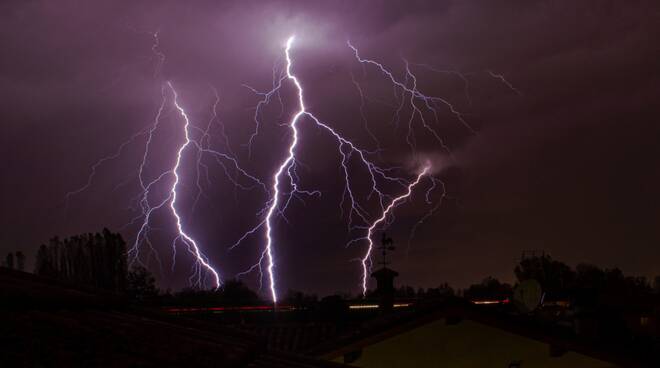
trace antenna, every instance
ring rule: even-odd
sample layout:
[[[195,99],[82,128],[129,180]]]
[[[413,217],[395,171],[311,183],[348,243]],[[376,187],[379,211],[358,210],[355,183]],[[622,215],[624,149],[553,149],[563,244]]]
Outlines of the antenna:
[[[386,267],[388,264],[392,263],[387,261],[387,251],[393,251],[397,248],[393,245],[394,243],[392,238],[387,236],[385,232],[384,234],[383,232],[381,240],[381,246],[377,249],[381,249],[382,260],[378,263],[384,266],[382,267]]]
[[[525,259],[530,258],[543,258],[547,255],[544,249],[525,249],[527,250],[522,250],[521,254],[520,259],[515,259],[516,262],[519,262]]]

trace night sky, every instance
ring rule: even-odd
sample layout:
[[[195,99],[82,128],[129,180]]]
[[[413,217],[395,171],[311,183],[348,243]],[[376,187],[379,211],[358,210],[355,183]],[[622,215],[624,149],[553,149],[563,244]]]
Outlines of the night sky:
[[[572,265],[582,262],[623,269],[627,274],[660,275],[660,123],[660,46],[660,6],[657,1],[301,1],[56,1],[7,1],[0,3],[0,130],[2,161],[0,188],[0,252],[23,250],[31,260],[38,245],[55,235],[63,236],[109,228],[120,232],[131,246],[139,224],[121,228],[136,216],[137,170],[144,150],[144,136],[126,146],[121,156],[99,166],[89,188],[65,201],[66,193],[85,185],[94,162],[111,154],[133,134],[152,124],[160,103],[162,82],[171,80],[194,126],[205,127],[212,115],[213,85],[219,92],[218,114],[236,158],[244,169],[271,186],[273,173],[284,157],[292,135],[285,125],[295,111],[295,94],[289,81],[282,88],[282,107],[276,99],[261,112],[262,125],[249,156],[246,145],[254,128],[254,109],[259,99],[245,84],[264,92],[273,87],[273,65],[281,67],[285,40],[294,33],[298,37],[292,52],[294,71],[304,86],[307,109],[360,146],[373,151],[377,146],[364,127],[354,77],[365,93],[363,112],[383,151],[372,158],[380,165],[401,167],[396,173],[410,181],[415,176],[414,157],[405,140],[408,110],[397,129],[391,118],[398,105],[392,87],[375,68],[359,64],[345,42],[350,39],[363,56],[383,63],[399,78],[405,80],[404,58],[412,63],[420,91],[450,101],[475,131],[470,131],[445,108],[439,107],[439,122],[431,122],[451,150],[451,156],[416,124],[417,154],[432,160],[436,176],[445,183],[447,194],[437,212],[418,228],[410,246],[407,241],[414,224],[430,210],[424,195],[431,182],[422,183],[410,202],[396,209],[388,231],[398,246],[392,266],[402,274],[397,282],[430,288],[445,281],[462,288],[489,275],[511,282],[513,268],[522,250],[540,249]],[[359,292],[361,268],[354,259],[364,253],[364,242],[348,247],[347,221],[338,210],[343,188],[336,144],[329,135],[308,122],[300,122],[301,141],[297,149],[301,187],[321,190],[322,196],[295,200],[275,223],[275,253],[278,290],[297,289],[324,294],[340,291]],[[204,191],[193,211],[196,189],[195,154],[184,155],[179,206],[184,225],[225,279],[250,267],[262,251],[265,236],[259,231],[231,253],[227,248],[264,217],[257,214],[269,198],[261,189],[237,190],[212,158],[202,158],[210,173],[200,181]],[[144,258],[164,287],[180,288],[188,284],[192,260],[180,244],[173,271],[171,242],[174,236],[172,217],[166,209],[154,217],[152,239],[164,267]],[[146,168],[151,178],[171,166],[182,140],[182,122],[169,101]],[[369,179],[355,165],[355,185],[360,196]],[[152,48],[156,31],[165,61],[160,69]],[[216,149],[229,153],[216,125],[211,142]],[[378,207],[366,201],[371,219],[378,215]],[[244,279],[256,289],[255,273]],[[503,75],[510,86],[490,74]],[[386,187],[395,196],[402,188]],[[168,182],[153,194],[164,194]],[[440,200],[439,190],[430,199]],[[435,72],[418,64],[445,71]]]

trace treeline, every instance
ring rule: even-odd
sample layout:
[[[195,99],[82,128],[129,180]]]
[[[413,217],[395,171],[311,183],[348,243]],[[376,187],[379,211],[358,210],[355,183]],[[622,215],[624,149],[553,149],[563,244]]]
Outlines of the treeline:
[[[660,291],[660,278],[656,277],[653,285],[645,277],[633,276],[627,276],[618,268],[608,269],[585,263],[578,264],[574,269],[562,262],[553,259],[547,255],[531,257],[521,260],[514,270],[516,277],[519,282],[531,279],[538,281],[544,291],[550,294],[560,294],[572,291],[590,290],[592,292],[600,294],[615,294],[619,296],[642,295]]]
[[[166,305],[189,306],[211,306],[224,305],[228,306],[237,305],[253,305],[266,303],[256,293],[239,280],[230,279],[225,281],[218,289],[206,290],[195,288],[186,288],[174,293],[167,292],[160,294],[158,298],[161,303]]]
[[[39,247],[36,257],[35,274],[91,287],[114,291],[125,291],[127,286],[127,267],[126,244],[120,234],[111,232],[106,228],[100,233],[91,233],[74,236],[62,240],[57,237],[52,238],[47,245],[43,244]]]
[[[473,284],[463,291],[463,296],[466,298],[471,300],[476,299],[500,300],[512,297],[513,289],[510,284],[501,282],[497,279],[492,277],[486,277],[481,283]]]
[[[608,269],[585,263],[579,264],[574,268],[545,254],[543,255],[523,258],[515,268],[514,273],[518,283],[528,280],[537,280],[546,296],[553,298],[578,299],[583,300],[587,297],[595,298],[606,296],[615,296],[619,299],[642,296],[660,292],[660,277],[656,277],[652,282],[644,277],[636,276],[627,276],[618,268]],[[513,286],[488,276],[481,283],[473,284],[462,293],[467,299],[503,299],[513,296]]]
[[[17,251],[14,253],[11,252],[6,255],[5,259],[2,264],[2,266],[11,269],[15,269],[19,271],[25,271],[25,257],[22,251]]]

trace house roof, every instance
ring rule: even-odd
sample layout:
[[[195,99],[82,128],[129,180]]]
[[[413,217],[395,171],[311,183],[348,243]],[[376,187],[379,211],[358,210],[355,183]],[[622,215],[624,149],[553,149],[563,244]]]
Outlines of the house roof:
[[[267,349],[265,340],[255,335],[218,326],[200,320],[173,318],[158,312],[128,308],[120,296],[104,293],[97,294],[88,290],[80,290],[65,284],[10,270],[0,270],[0,327],[3,340],[3,362],[9,366],[79,366],[112,367],[134,366],[147,367],[178,367],[185,366],[208,367],[340,367],[344,365],[298,356],[272,352]]]
[[[399,273],[393,270],[386,267],[382,267],[371,274],[371,276],[376,278],[385,277],[395,277],[399,275]]]
[[[395,311],[388,314],[382,314],[373,319],[352,334],[347,335],[317,346],[311,352],[326,359],[333,359],[425,325],[443,319],[450,321],[470,320],[511,333],[548,344],[560,351],[573,351],[590,357],[628,367],[644,367],[657,365],[648,365],[647,358],[639,355],[627,348],[617,345],[611,345],[600,344],[590,340],[579,338],[570,330],[547,321],[540,321],[529,316],[504,313],[493,308],[474,306],[459,298],[452,298],[441,302],[417,307],[411,310],[401,311]]]

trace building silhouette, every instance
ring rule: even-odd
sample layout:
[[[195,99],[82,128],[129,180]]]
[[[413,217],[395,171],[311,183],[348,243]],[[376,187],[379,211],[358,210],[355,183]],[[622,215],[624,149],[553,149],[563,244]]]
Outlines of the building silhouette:
[[[394,278],[399,275],[398,272],[386,267],[391,263],[387,261],[387,252],[395,250],[393,244],[393,240],[384,233],[381,240],[381,246],[378,248],[381,252],[381,260],[379,263],[382,267],[371,273],[371,277],[376,278],[377,286],[374,294],[379,300],[379,306],[381,310],[391,310],[393,306],[395,290],[394,285]]]

